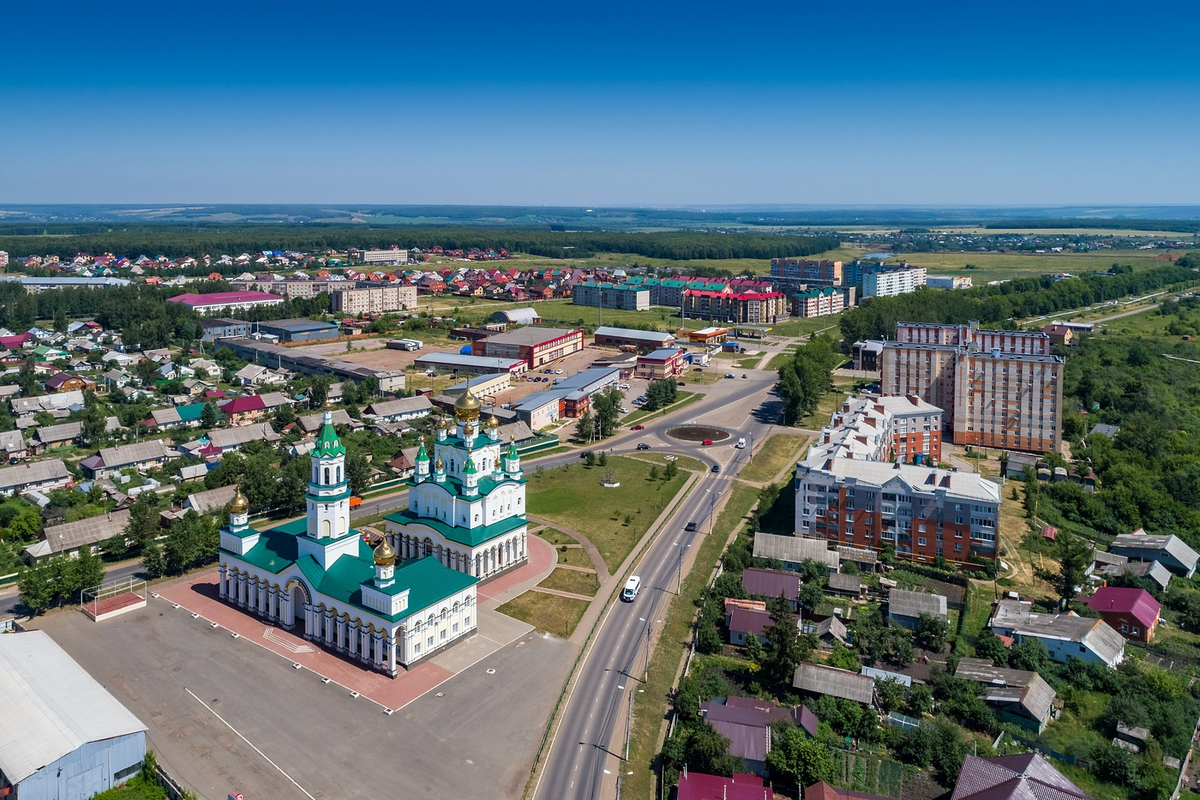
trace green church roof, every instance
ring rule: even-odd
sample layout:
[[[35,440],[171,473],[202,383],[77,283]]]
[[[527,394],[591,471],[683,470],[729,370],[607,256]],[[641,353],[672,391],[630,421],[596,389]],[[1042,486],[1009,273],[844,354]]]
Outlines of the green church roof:
[[[322,428],[316,442],[315,449],[318,455],[323,458],[341,456],[345,454],[345,449],[340,440],[332,423],[332,412],[326,411]]]
[[[405,509],[386,516],[385,519],[404,526],[417,525],[424,526],[435,531],[447,540],[470,547],[475,547],[515,529],[528,525],[526,518],[516,516],[488,525],[471,528],[453,527],[439,520],[419,516],[409,509]]]

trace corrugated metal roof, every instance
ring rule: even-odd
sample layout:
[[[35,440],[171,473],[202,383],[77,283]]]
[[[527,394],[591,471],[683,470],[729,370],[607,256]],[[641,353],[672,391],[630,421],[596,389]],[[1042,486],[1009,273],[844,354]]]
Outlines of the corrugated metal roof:
[[[43,631],[0,635],[0,770],[12,783],[19,783],[41,768],[72,752],[83,744],[145,731],[147,727],[113,697]]]
[[[45,528],[44,535],[51,552],[56,554],[61,552],[74,550],[86,545],[95,544],[122,532],[128,524],[130,513],[128,509],[120,510],[72,522]]]

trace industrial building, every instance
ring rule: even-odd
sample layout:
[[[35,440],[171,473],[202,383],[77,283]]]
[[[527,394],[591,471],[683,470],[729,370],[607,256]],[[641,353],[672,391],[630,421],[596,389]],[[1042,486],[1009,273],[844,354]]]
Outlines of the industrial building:
[[[339,327],[334,323],[322,322],[306,319],[295,318],[256,323],[259,332],[277,337],[280,342],[288,342],[316,341],[337,338],[339,334]]]
[[[278,370],[288,370],[308,375],[330,374],[340,380],[361,381],[374,378],[381,393],[387,394],[405,390],[405,375],[403,370],[381,370],[345,360],[313,353],[305,353],[304,348],[298,349],[284,347],[279,345],[242,338],[222,339],[222,346],[229,347],[239,358]]]
[[[130,778],[141,770],[146,751],[146,726],[123,706],[42,630],[0,635],[0,708],[4,719],[0,727],[0,796],[10,795],[21,800],[86,800]]]
[[[676,341],[676,336],[670,333],[657,331],[650,331],[602,326],[597,328],[594,334],[594,342],[597,346],[614,347],[632,347],[645,352],[673,345]]]
[[[221,339],[247,337],[251,335],[251,322],[227,318],[213,318],[199,320],[202,329],[201,340],[205,342],[213,342]]]
[[[492,335],[475,343],[473,351],[475,355],[506,359],[519,359],[526,362],[530,368],[536,368],[581,351],[583,347],[583,331],[579,329],[572,330],[529,326],[520,329]]]
[[[131,285],[131,281],[126,279],[111,277],[69,277],[65,276],[37,277],[7,274],[0,276],[0,280],[21,283],[29,294],[36,294],[44,291],[79,287],[100,289],[105,288],[122,287]]]
[[[528,364],[524,360],[457,353],[447,353],[435,352],[423,355],[417,358],[414,363],[419,370],[433,370],[440,373],[454,373],[461,376],[472,375],[487,375],[507,372],[515,377],[529,370]]]

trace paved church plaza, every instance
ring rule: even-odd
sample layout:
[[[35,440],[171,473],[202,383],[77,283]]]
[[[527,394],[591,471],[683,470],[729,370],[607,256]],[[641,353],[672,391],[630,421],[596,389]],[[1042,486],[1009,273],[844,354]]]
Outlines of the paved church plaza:
[[[280,626],[270,624],[220,600],[218,596],[217,575],[215,569],[171,584],[156,586],[153,590],[160,598],[201,616],[197,622],[216,623],[220,628],[281,656],[280,667],[290,669],[295,664],[363,696],[392,711],[398,710],[461,671],[468,668],[532,630],[532,626],[494,611],[496,607],[542,580],[553,568],[555,560],[553,547],[532,535],[529,539],[529,561],[522,566],[478,587],[479,607],[478,629],[475,634],[392,678],[329,651]]]

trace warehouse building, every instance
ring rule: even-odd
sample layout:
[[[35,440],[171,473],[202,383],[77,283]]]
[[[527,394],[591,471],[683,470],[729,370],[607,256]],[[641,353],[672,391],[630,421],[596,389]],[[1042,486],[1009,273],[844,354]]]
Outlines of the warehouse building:
[[[333,323],[315,321],[306,319],[295,318],[258,323],[257,327],[260,332],[277,337],[280,342],[293,342],[314,341],[337,338],[339,334],[338,326]]]
[[[602,326],[596,329],[594,336],[594,344],[598,346],[615,347],[632,347],[645,352],[672,346],[676,341],[676,336],[670,333]]]
[[[414,363],[419,371],[433,370],[439,373],[453,373],[461,376],[498,374],[507,372],[514,376],[520,375],[528,370],[528,364],[524,360],[459,353],[428,353],[417,358]]]
[[[526,362],[530,368],[536,368],[581,351],[583,347],[583,331],[579,329],[571,330],[531,326],[490,336],[475,343],[473,353],[479,356],[507,359],[519,359]]]
[[[0,796],[11,795],[22,800],[86,800],[126,780],[140,771],[146,751],[145,725],[115,699],[42,630],[0,635],[0,706],[5,724],[0,725]]]

